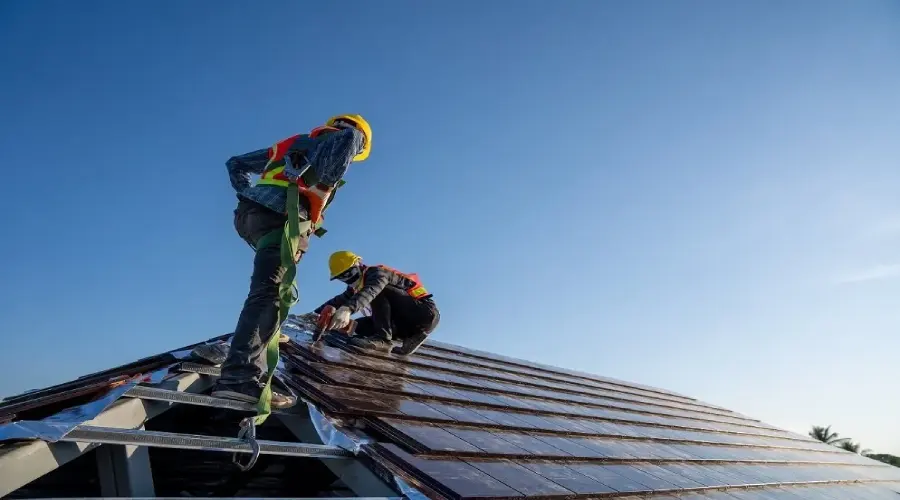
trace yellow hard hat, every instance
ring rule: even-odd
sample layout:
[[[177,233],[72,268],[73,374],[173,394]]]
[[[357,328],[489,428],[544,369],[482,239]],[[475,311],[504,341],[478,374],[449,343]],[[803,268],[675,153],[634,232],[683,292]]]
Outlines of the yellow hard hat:
[[[370,153],[372,141],[372,131],[369,124],[361,115],[355,114],[348,114],[344,115],[338,115],[331,118],[325,124],[329,126],[334,126],[336,122],[341,121],[347,122],[353,124],[365,137],[365,143],[362,151],[354,157],[354,161],[363,161],[367,159]]]
[[[361,261],[361,257],[349,251],[343,250],[332,253],[329,259],[330,279],[334,279],[339,275],[349,269],[357,263]]]

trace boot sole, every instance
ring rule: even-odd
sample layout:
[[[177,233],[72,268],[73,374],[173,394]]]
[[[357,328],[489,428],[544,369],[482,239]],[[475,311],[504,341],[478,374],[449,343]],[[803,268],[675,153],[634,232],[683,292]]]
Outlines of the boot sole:
[[[391,351],[396,354],[403,356],[409,356],[413,354],[424,344],[428,337],[427,334],[418,342],[407,352],[404,350],[402,345],[395,351],[397,352]]]

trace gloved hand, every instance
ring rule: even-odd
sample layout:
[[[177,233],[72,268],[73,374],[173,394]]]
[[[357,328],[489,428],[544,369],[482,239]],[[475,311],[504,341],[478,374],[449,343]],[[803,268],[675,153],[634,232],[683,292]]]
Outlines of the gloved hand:
[[[345,327],[349,324],[350,320],[351,312],[348,307],[344,306],[340,306],[332,316],[331,320],[328,327],[330,329],[336,329],[338,330]]]

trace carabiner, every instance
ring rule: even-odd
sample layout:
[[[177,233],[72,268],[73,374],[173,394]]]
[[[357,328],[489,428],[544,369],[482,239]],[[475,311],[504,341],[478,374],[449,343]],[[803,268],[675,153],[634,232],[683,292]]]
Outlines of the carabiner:
[[[261,451],[259,444],[256,439],[256,430],[254,417],[249,417],[242,420],[240,424],[241,429],[238,435],[238,439],[247,439],[252,451],[249,462],[245,465],[241,463],[238,457],[239,453],[235,452],[232,458],[232,462],[238,466],[241,470],[245,472],[249,470],[254,466],[258,459]]]

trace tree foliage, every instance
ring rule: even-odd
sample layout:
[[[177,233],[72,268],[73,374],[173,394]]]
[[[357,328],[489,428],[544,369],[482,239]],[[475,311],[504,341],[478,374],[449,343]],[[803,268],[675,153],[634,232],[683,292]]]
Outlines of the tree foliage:
[[[838,445],[849,440],[849,438],[840,438],[838,433],[831,431],[831,425],[823,427],[819,426],[813,426],[809,434],[812,437],[827,444]]]
[[[851,438],[841,438],[837,432],[831,431],[831,425],[827,426],[813,426],[809,432],[809,436],[822,442],[836,446],[842,449],[868,457],[895,466],[900,467],[900,457],[888,454],[873,454],[870,449],[862,449],[861,444],[853,441]]]
[[[861,444],[848,439],[844,440],[837,444],[838,447],[851,452],[859,454],[866,455],[872,450],[868,449],[861,449]]]
[[[871,454],[866,454],[867,457],[873,459],[895,466],[900,468],[900,457],[889,454],[873,454],[869,453]]]

